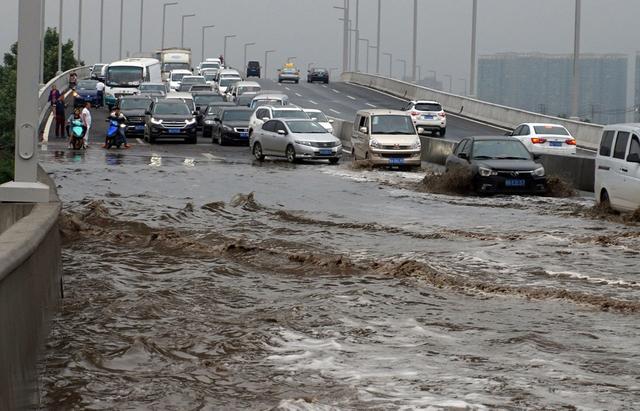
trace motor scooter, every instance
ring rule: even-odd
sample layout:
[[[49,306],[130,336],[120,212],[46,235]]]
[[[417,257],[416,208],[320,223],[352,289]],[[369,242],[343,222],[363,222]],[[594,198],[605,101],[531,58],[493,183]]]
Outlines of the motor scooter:
[[[80,119],[76,119],[70,122],[69,129],[69,134],[71,138],[71,145],[74,150],[79,150],[85,148],[84,141],[84,137],[86,133],[86,128]]]
[[[114,119],[109,119],[109,125],[107,130],[106,143],[106,148],[109,149],[115,145],[119,149],[126,141],[124,134],[126,128],[126,124],[121,123]]]

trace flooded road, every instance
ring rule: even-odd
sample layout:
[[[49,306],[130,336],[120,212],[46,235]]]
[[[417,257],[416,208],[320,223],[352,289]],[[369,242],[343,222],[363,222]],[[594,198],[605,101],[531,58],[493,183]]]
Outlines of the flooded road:
[[[246,148],[199,145],[138,146],[116,154],[94,149],[79,155],[51,148],[43,154],[45,167],[53,174],[66,210],[63,218],[65,298],[49,339],[43,369],[43,409],[283,410],[544,409],[640,409],[640,280],[640,228],[587,219],[581,213],[594,204],[589,198],[456,197],[421,193],[411,189],[425,174],[353,169],[350,165],[253,163]]]

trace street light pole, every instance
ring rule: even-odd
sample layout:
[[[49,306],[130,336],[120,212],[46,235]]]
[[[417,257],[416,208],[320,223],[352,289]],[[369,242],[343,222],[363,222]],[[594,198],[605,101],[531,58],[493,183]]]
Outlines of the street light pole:
[[[235,35],[226,35],[228,36],[224,36],[224,47],[223,56],[225,61],[225,65],[226,67],[230,67],[229,60],[227,57],[227,40],[231,38],[235,38],[237,36]]]
[[[173,2],[169,3],[164,3],[163,6],[163,18],[162,27],[161,50],[165,49],[165,36],[166,16],[166,10],[168,6],[173,6],[179,4],[176,2]]]
[[[251,42],[249,43],[245,43],[244,46],[244,59],[243,57],[244,67],[243,65],[245,72],[247,68],[247,48],[256,44],[255,42]]]
[[[268,55],[275,52],[277,50],[267,50],[265,51],[264,66],[264,78],[268,78]]]
[[[378,4],[377,27],[377,36],[376,45],[377,49],[376,64],[376,74],[380,74],[380,54],[381,48],[380,50],[381,34],[381,0],[378,0]]]
[[[355,21],[355,49],[354,66],[355,72],[360,72],[359,65],[359,56],[360,52],[359,45],[360,41],[359,28],[359,0],[356,0]]]
[[[571,114],[571,118],[577,118],[579,113],[579,89],[580,83],[579,79],[580,71],[579,64],[581,28],[581,0],[575,0],[575,10],[574,33],[574,43],[573,64],[572,91]]]
[[[39,68],[40,66],[39,83],[40,85],[44,85],[44,45],[45,23],[45,0],[40,0],[42,4],[40,8],[41,12],[40,19],[40,57]]]
[[[100,25],[99,46],[99,61],[103,63],[103,45],[104,23],[104,0],[100,0]]]
[[[181,48],[184,48],[184,37],[185,19],[188,18],[197,16],[194,14],[188,14],[186,15],[182,15],[181,30]]]
[[[413,38],[412,61],[412,81],[415,83],[417,80],[417,48],[418,26],[418,0],[414,0],[413,23]]]
[[[58,37],[58,72],[57,70],[58,75],[62,73],[62,43],[63,21],[63,0],[59,0],[59,14]]]
[[[202,27],[202,36],[201,51],[202,53],[201,58],[201,62],[205,61],[205,30],[210,28],[214,28],[216,26],[214,25],[208,25]]]
[[[144,1],[146,0],[140,0],[140,15],[139,30],[140,28],[139,35],[139,53],[142,53],[143,45],[143,33],[144,13]]]
[[[78,22],[77,51],[78,61],[81,61],[82,47],[82,29],[83,1],[79,0],[78,15]]]
[[[121,61],[123,54],[122,55],[123,50],[123,39],[124,17],[124,0],[120,0],[120,21],[119,42],[119,58]]]
[[[402,63],[403,63],[403,76],[402,81],[405,81],[407,76],[407,61],[404,59],[398,59],[396,60]]]
[[[389,53],[385,52],[384,55],[389,57],[389,77],[392,78],[393,78],[393,70],[392,72],[393,64],[392,66],[393,58],[392,53]]]
[[[348,72],[349,52],[349,41],[350,37],[349,28],[349,5],[348,0],[344,0],[344,7],[333,6],[337,9],[343,10],[343,18],[341,19],[343,22],[343,59],[342,66],[343,72]]]
[[[470,72],[470,91],[471,95],[475,95],[476,81],[476,73],[477,55],[476,57],[477,49],[477,22],[478,4],[477,0],[473,0],[472,21],[471,53]]]

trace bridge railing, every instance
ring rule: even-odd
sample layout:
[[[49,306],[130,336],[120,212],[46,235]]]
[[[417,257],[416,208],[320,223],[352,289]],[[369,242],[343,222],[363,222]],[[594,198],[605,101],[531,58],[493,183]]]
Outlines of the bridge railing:
[[[48,99],[53,86],[55,85],[62,94],[69,90],[69,79],[71,74],[75,73],[78,79],[84,79],[89,77],[90,73],[90,66],[83,66],[85,67],[80,67],[69,70],[50,80],[45,86],[40,89],[39,96],[39,104],[38,108],[40,115],[39,119],[40,131],[42,132],[48,116],[50,113],[50,106]]]
[[[342,80],[355,84],[368,87],[391,94],[400,98],[413,99],[435,100],[442,104],[446,111],[491,125],[508,129],[512,129],[520,123],[552,123],[561,124],[568,129],[576,139],[579,147],[594,150],[598,148],[603,126],[599,125],[560,118],[496,104],[440,91],[398,80],[376,75],[361,73],[348,72],[342,74]]]

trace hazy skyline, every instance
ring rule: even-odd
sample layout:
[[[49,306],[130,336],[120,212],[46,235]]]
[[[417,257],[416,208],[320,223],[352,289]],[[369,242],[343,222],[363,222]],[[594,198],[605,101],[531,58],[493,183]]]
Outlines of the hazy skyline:
[[[224,35],[237,34],[237,38],[229,40],[227,61],[236,66],[242,66],[243,43],[256,42],[249,50],[248,58],[263,61],[265,49],[277,49],[276,53],[270,56],[270,73],[290,56],[296,56],[299,66],[304,69],[309,61],[325,67],[341,67],[342,48],[342,12],[332,7],[342,5],[342,0],[229,0],[223,1],[179,0],[179,6],[168,7],[166,45],[179,45],[181,14],[197,13],[196,17],[188,19],[185,31],[185,44],[194,51],[194,65],[200,58],[201,29],[203,25],[215,24],[217,28],[207,31],[207,56],[216,56],[222,53]],[[517,52],[571,53],[573,46],[573,14],[574,0],[479,0],[478,51],[479,55],[510,51]],[[471,0],[436,1],[419,0],[419,23],[418,64],[422,65],[422,76],[427,76],[428,70],[435,70],[441,80],[444,73],[454,76],[454,89],[460,91],[469,75]],[[614,53],[635,54],[637,49],[638,28],[634,17],[640,13],[640,2],[629,0],[583,0],[582,53]],[[395,59],[405,59],[410,66],[413,0],[383,0],[381,52],[393,52],[394,76],[401,76],[402,64]],[[83,0],[83,48],[81,57],[88,63],[98,62],[99,0]],[[114,61],[118,56],[120,0],[105,0],[105,30],[104,61]],[[161,43],[162,0],[145,0],[144,50],[149,51],[159,48]],[[139,13],[140,0],[125,0],[123,52],[138,52]],[[5,9],[9,17],[0,29],[0,47],[4,53],[17,38],[17,16],[18,0],[5,0]],[[377,0],[360,0],[360,34],[375,44],[376,35]],[[65,0],[63,38],[77,40],[78,0]],[[57,26],[59,1],[47,0],[46,26]],[[389,58],[381,55],[381,74],[388,74]],[[370,70],[375,71],[375,50],[371,49]],[[361,47],[361,70],[365,68],[365,49]],[[351,0],[351,18],[355,20],[355,0]]]

